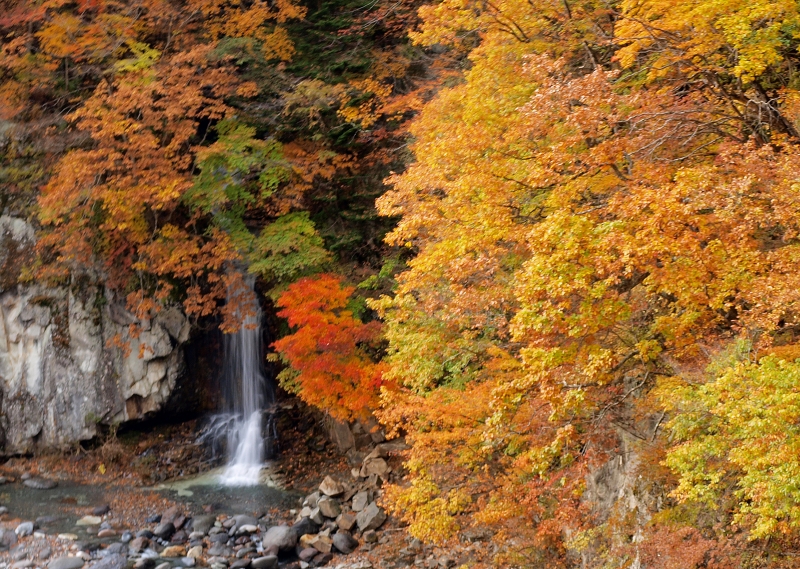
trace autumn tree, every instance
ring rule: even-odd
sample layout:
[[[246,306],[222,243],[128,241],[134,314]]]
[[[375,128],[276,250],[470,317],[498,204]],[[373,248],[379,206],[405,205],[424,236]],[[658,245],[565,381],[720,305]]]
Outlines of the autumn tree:
[[[585,535],[595,516],[581,500],[587,471],[602,464],[616,445],[653,441],[661,424],[630,403],[660,382],[704,368],[709,354],[740,337],[754,339],[759,346],[786,342],[795,324],[797,297],[796,110],[791,72],[798,44],[793,34],[796,5],[661,2],[532,4],[512,1],[483,4],[444,1],[421,9],[423,24],[413,37],[423,44],[476,42],[463,83],[441,91],[413,124],[415,164],[389,180],[393,188],[377,202],[382,213],[401,218],[389,241],[416,251],[394,294],[372,303],[386,321],[388,377],[405,389],[385,393],[382,418],[414,442],[408,461],[412,485],[395,491],[395,500],[416,536],[442,540],[468,524],[491,524],[501,550],[500,563],[528,566],[570,564],[564,535]],[[457,493],[477,497],[471,505],[445,506]],[[449,401],[475,402],[462,416]],[[425,503],[440,502],[435,524]]]

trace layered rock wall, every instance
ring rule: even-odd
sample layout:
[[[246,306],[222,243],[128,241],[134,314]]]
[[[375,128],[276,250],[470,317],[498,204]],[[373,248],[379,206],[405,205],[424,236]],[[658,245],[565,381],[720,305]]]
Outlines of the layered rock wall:
[[[79,279],[62,288],[20,283],[20,277],[25,266],[33,257],[35,238],[33,228],[23,220],[0,215],[0,454],[26,453],[51,448],[64,448],[95,436],[100,425],[112,425],[139,418],[160,409],[168,399],[184,366],[182,346],[189,338],[189,323],[177,307],[164,311],[153,321],[140,322],[143,331],[138,338],[129,337],[129,325],[136,320],[112,294],[90,278]],[[128,350],[111,345],[110,340],[116,336]]]

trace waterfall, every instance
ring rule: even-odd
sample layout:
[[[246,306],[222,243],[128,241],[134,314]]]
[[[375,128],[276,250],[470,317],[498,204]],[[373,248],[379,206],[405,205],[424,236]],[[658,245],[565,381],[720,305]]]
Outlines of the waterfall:
[[[266,390],[267,386],[262,368],[263,359],[261,322],[262,316],[257,300],[253,294],[254,306],[250,307],[254,315],[243,318],[239,330],[233,334],[226,334],[224,344],[224,372],[223,376],[227,413],[218,417],[217,426],[223,428],[226,434],[228,459],[226,467],[219,480],[222,484],[230,486],[250,486],[259,484],[259,475],[265,459],[265,441],[262,435],[262,428],[271,428],[271,414],[267,413],[265,403],[273,404],[274,394]],[[248,279],[252,293],[255,279]],[[264,425],[265,414],[268,424]],[[266,395],[272,400],[266,402]]]

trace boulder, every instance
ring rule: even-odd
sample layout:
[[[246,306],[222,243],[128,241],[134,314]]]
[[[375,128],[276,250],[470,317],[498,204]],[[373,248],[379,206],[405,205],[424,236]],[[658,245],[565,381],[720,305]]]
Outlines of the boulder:
[[[370,501],[370,496],[368,491],[364,490],[355,494],[352,500],[352,508],[354,512],[359,512],[366,508]]]
[[[344,554],[352,553],[358,546],[358,541],[348,533],[343,531],[340,531],[333,535],[332,542],[334,547],[340,552]]]
[[[292,527],[295,531],[298,537],[308,534],[318,533],[320,524],[316,523],[307,517],[303,517],[302,519],[295,523]]]
[[[273,546],[280,551],[288,551],[292,549],[296,546],[298,539],[298,535],[294,528],[284,525],[271,527],[262,537],[262,545],[265,550]]]
[[[385,479],[389,471],[388,463],[383,458],[377,457],[367,457],[363,463],[360,472],[360,476],[364,478],[368,477],[373,474]]]
[[[358,513],[356,519],[359,530],[363,532],[372,529],[372,530],[377,529],[383,524],[387,517],[383,509],[374,502],[371,502],[365,509]]]
[[[319,499],[317,506],[324,517],[335,519],[341,512],[341,507],[337,501],[329,497],[326,496]]]
[[[343,513],[338,517],[336,521],[337,525],[341,530],[350,531],[356,523],[356,515],[351,513]]]
[[[345,488],[343,484],[329,476],[326,476],[322,483],[320,484],[319,489],[321,493],[327,496],[332,497],[336,496],[345,492]]]

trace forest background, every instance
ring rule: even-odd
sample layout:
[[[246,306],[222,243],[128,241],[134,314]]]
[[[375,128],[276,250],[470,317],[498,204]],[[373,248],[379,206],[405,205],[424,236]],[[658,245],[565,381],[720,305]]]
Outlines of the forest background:
[[[420,0],[247,0],[0,0],[0,212],[28,218],[39,226],[39,255],[20,278],[64,285],[94,278],[128,299],[129,308],[143,319],[176,302],[196,321],[218,315],[223,330],[234,329],[248,272],[287,324],[274,347],[284,366],[283,387],[342,421],[377,415],[389,433],[407,436],[407,483],[389,490],[389,505],[422,540],[445,542],[480,528],[496,546],[495,564],[504,567],[795,567],[800,526],[800,321],[800,75],[800,16],[797,3],[783,0],[444,0],[429,5]],[[586,498],[593,475],[616,461],[627,464],[624,495],[602,507]]]

